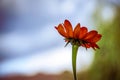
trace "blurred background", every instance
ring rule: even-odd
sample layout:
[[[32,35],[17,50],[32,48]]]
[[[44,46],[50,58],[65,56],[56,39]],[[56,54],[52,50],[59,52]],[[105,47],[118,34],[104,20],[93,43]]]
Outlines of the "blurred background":
[[[77,61],[77,66],[78,80],[120,80],[120,61],[119,59],[120,53],[120,2],[119,0],[61,0],[0,0],[0,80],[73,80],[71,60],[71,45],[64,47],[65,43],[62,36],[60,36],[54,27],[58,25],[59,23],[63,23],[65,19],[69,19],[74,27],[78,22],[83,26],[87,26],[89,30],[95,29],[102,34],[102,39],[98,43],[100,49],[95,51],[91,49],[86,50],[85,48],[81,47],[79,49]]]

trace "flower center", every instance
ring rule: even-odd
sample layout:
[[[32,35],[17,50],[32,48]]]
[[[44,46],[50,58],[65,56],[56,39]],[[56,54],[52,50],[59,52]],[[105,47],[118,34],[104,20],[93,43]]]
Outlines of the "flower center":
[[[75,45],[81,46],[83,44],[90,43],[83,40],[70,38],[65,38],[66,43],[67,41],[66,47],[68,43],[72,43],[70,44]]]

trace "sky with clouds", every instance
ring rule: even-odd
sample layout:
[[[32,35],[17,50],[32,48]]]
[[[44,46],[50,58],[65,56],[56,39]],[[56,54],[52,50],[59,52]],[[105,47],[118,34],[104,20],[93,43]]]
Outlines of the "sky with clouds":
[[[71,44],[66,47],[64,47],[65,43],[63,39],[54,28],[56,26],[60,23],[63,23],[65,19],[69,19],[74,27],[77,23],[81,23],[82,26],[87,26],[89,30],[94,29],[96,29],[93,22],[92,21],[91,16],[95,10],[95,6],[97,5],[95,0],[90,1],[88,0],[2,0],[2,9],[4,9],[5,23],[3,26],[1,42],[2,42],[1,48],[0,46],[1,51],[0,55],[3,56],[3,60],[0,62],[1,66],[0,75],[2,75],[10,73],[15,73],[34,74],[39,72],[52,73],[56,73],[61,72],[65,70],[67,70],[71,71]],[[78,55],[78,70],[85,68],[90,65],[93,59],[94,55],[93,50],[91,49],[87,50],[81,47],[80,47]],[[112,10],[106,9],[110,11]]]

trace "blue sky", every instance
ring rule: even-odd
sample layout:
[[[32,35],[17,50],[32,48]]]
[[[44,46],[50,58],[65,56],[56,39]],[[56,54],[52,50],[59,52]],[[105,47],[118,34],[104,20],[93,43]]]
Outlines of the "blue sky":
[[[66,70],[72,71],[71,64],[71,44],[66,47],[64,47],[65,43],[63,39],[54,28],[56,26],[60,23],[63,23],[65,19],[69,19],[74,27],[77,23],[81,23],[82,26],[87,26],[89,30],[94,29],[96,29],[92,20],[91,16],[96,8],[96,4],[97,5],[95,0],[90,1],[88,0],[8,0],[2,0],[6,15],[7,16],[3,30],[2,37],[1,53],[0,55],[4,56],[5,59],[1,62],[1,69],[0,74],[17,73],[31,74],[35,74],[39,72],[50,73],[57,73]],[[81,47],[80,47],[78,55],[78,70],[85,70],[82,68],[87,68],[91,63],[93,59],[94,55],[93,50],[91,49],[87,50]],[[105,14],[107,12],[103,12],[103,17]],[[110,11],[112,10],[110,10],[106,8],[106,10]]]

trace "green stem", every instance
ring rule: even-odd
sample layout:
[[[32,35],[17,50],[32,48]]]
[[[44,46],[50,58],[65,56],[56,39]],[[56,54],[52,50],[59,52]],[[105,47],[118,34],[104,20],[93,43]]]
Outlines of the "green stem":
[[[77,57],[77,53],[79,46],[77,45],[72,45],[72,66],[73,70],[74,80],[77,80],[76,69],[76,62],[77,58],[75,57]]]

